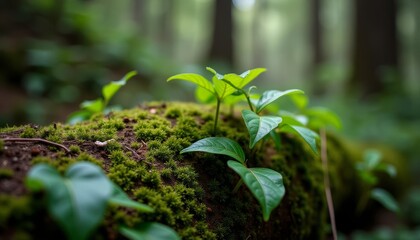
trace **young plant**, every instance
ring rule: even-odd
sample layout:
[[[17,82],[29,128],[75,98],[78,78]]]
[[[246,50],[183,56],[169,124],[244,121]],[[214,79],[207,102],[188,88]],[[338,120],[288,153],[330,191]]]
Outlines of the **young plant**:
[[[394,212],[399,212],[399,206],[396,200],[392,196],[389,192],[384,189],[375,187],[378,181],[378,177],[374,174],[377,172],[386,172],[389,176],[394,177],[396,176],[397,172],[393,165],[382,162],[381,161],[382,156],[380,152],[376,150],[371,149],[365,151],[363,162],[356,163],[356,168],[358,171],[360,177],[367,187],[367,194],[363,196],[360,201],[357,209],[360,213],[365,207],[369,198],[371,198],[377,201],[383,205],[387,209]]]
[[[175,75],[167,79],[167,81],[171,81],[176,79],[181,80],[187,81],[195,83],[198,87],[203,89],[211,94],[216,100],[216,110],[213,130],[213,134],[216,134],[218,121],[219,116],[220,106],[223,100],[227,97],[235,93],[240,89],[244,87],[267,69],[262,68],[258,68],[246,71],[239,75],[232,73],[222,75],[218,73],[213,69],[209,67],[205,68],[214,75],[211,82],[202,76],[198,74],[192,73],[186,73]],[[225,80],[229,80],[228,84]]]
[[[73,124],[84,121],[88,119],[93,115],[97,113],[101,113],[106,110],[109,103],[112,98],[121,87],[125,85],[128,80],[137,74],[135,71],[131,71],[124,76],[121,80],[117,81],[113,81],[106,85],[102,89],[102,97],[95,100],[87,101],[82,102],[81,107],[80,105],[81,110],[75,112],[70,115],[67,121],[69,124]]]
[[[26,180],[26,184],[29,189],[33,191],[45,190],[47,199],[47,207],[53,219],[55,219],[70,240],[83,240],[88,238],[96,227],[102,222],[106,208],[110,205],[117,205],[132,208],[144,212],[154,212],[152,208],[144,204],[132,201],[123,190],[109,179],[98,166],[88,162],[78,162],[71,166],[66,172],[63,178],[58,171],[49,165],[40,163],[34,166],[29,172]],[[155,232],[148,227],[132,230],[151,237],[155,236]],[[172,236],[164,239],[180,239],[169,227],[163,226],[167,232],[173,232]],[[122,234],[126,235],[127,228],[121,227]],[[156,226],[163,227],[155,223],[148,223],[154,228]],[[126,236],[133,240],[138,238]]]

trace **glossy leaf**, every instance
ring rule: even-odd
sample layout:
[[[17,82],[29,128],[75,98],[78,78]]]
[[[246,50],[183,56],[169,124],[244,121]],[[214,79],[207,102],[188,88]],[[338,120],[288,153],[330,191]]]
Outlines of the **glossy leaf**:
[[[260,112],[268,105],[280,98],[280,97],[292,94],[296,94],[298,93],[303,94],[305,93],[301,90],[297,89],[290,89],[292,90],[283,91],[273,90],[265,91],[261,97],[256,105],[256,112],[258,113]]]
[[[389,192],[381,188],[374,188],[371,193],[371,197],[380,203],[387,209],[394,212],[399,212],[400,210],[399,206],[397,202],[392,196]]]
[[[283,180],[281,174],[271,169],[265,168],[248,168],[241,164],[235,161],[228,161],[228,166],[232,169],[238,174],[249,189],[253,195],[258,201],[262,209],[263,217],[264,221],[268,221],[271,213],[273,209],[277,207],[280,203],[285,194],[285,189],[283,184]]]
[[[180,237],[174,230],[167,226],[159,223],[153,222],[145,222],[140,224],[134,228],[120,227],[120,233],[130,240],[180,240]]]
[[[80,162],[73,165],[68,169],[63,177],[52,167],[46,164],[39,164],[34,166],[28,174],[27,181],[27,185],[30,189],[37,190],[41,187],[46,190],[47,198],[47,206],[50,213],[63,229],[70,240],[80,240],[87,239],[89,235],[99,224],[102,220],[107,206],[107,202],[112,193],[112,184],[100,168],[92,163],[84,162]]]
[[[313,131],[305,127],[298,126],[285,124],[281,129],[283,131],[288,132],[295,133],[302,137],[307,144],[308,144],[315,154],[318,154],[317,146],[316,141],[319,137],[319,135]]]
[[[250,110],[243,110],[242,112],[242,116],[245,122],[247,128],[250,135],[250,142],[249,147],[252,149],[258,141],[262,139],[263,138],[279,125],[282,121],[282,117],[272,116],[260,116]]]
[[[102,93],[104,98],[105,104],[103,105],[107,105],[107,104],[110,100],[121,87],[125,85],[128,80],[137,74],[137,72],[136,71],[132,71],[128,73],[120,80],[118,81],[113,81],[106,85],[102,88]]]
[[[194,83],[210,92],[210,93],[214,93],[214,89],[212,84],[205,78],[202,76],[198,74],[192,73],[183,73],[185,74],[181,74],[175,75],[169,78],[168,79],[167,81],[177,80],[181,80],[188,81]]]
[[[220,99],[223,99],[228,96],[236,92],[238,90],[228,84],[222,80],[218,79],[217,77],[213,77],[213,82],[214,88],[217,94]]]
[[[113,192],[108,202],[111,204],[130,208],[136,209],[143,212],[154,212],[154,209],[149,206],[145,204],[140,203],[133,200],[117,185],[113,183],[112,182],[113,188]]]
[[[245,155],[240,145],[236,142],[230,139],[223,137],[209,137],[200,140],[194,143],[190,146],[182,150],[180,153],[193,152],[204,152],[229,156],[240,162],[244,165],[245,159]]]

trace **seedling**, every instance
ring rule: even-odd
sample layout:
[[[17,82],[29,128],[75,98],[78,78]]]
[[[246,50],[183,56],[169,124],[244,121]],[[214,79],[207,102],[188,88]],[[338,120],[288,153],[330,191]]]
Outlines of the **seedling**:
[[[71,166],[62,177],[57,170],[49,165],[41,163],[34,166],[28,174],[26,184],[29,189],[34,191],[45,190],[47,198],[47,207],[53,219],[57,221],[60,226],[70,240],[82,240],[87,239],[96,227],[102,222],[106,208],[110,205],[117,205],[132,208],[144,212],[154,212],[153,208],[141,203],[136,202],[130,199],[122,189],[111,181],[98,166],[88,162],[78,162]],[[153,237],[157,234],[149,228],[139,228],[131,231],[139,232],[142,236]],[[174,233],[163,239],[180,239],[168,226],[158,225],[162,229],[166,231]],[[121,233],[132,239],[139,239],[125,233],[128,231],[126,227],[121,227]],[[148,223],[154,229],[157,223]]]
[[[356,168],[362,180],[367,186],[367,195],[362,196],[357,209],[360,213],[365,207],[369,198],[371,198],[377,201],[381,204],[387,209],[394,212],[400,212],[399,206],[397,202],[392,196],[389,192],[384,189],[375,187],[378,181],[378,177],[374,174],[377,172],[386,172],[389,176],[394,177],[396,176],[397,172],[393,165],[382,162],[381,161],[382,156],[380,152],[376,150],[370,149],[365,151],[363,162],[356,163]]]
[[[232,73],[222,75],[218,73],[213,69],[207,66],[207,70],[214,74],[211,82],[202,76],[198,74],[192,73],[185,73],[172,76],[166,81],[171,81],[176,79],[181,80],[192,82],[196,84],[199,87],[209,92],[216,100],[216,110],[213,130],[213,134],[216,134],[217,127],[221,102],[227,97],[235,93],[240,89],[242,89],[249,83],[259,76],[263,72],[267,70],[263,68],[258,68],[246,71],[239,75]],[[225,80],[229,81],[228,84]]]
[[[106,85],[102,89],[102,97],[95,100],[87,101],[82,102],[81,107],[80,105],[81,110],[75,112],[70,115],[67,121],[70,124],[74,124],[89,119],[93,115],[97,113],[101,113],[107,110],[107,106],[112,98],[121,87],[125,85],[128,80],[137,74],[135,71],[131,71],[124,76],[121,80],[117,81],[113,81]]]

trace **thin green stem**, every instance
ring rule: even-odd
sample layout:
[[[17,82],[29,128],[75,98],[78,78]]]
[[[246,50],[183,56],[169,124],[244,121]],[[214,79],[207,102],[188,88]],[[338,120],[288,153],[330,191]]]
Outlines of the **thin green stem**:
[[[255,112],[254,111],[254,110],[248,94],[246,91],[240,88],[239,88],[231,83],[231,82],[225,79],[222,79],[222,81],[223,81],[234,88],[239,91],[243,94],[244,94],[246,98],[251,111]]]
[[[234,189],[233,188],[233,193],[236,193],[242,185],[243,184],[243,180],[241,178],[237,183]]]
[[[221,101],[218,97],[217,100],[216,113],[214,121],[213,134],[214,135],[216,135],[217,129],[217,127],[219,115],[220,103]]]

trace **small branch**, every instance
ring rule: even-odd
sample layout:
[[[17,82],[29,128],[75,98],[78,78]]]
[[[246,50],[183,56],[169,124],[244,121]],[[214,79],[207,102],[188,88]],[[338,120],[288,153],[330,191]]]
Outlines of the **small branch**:
[[[61,144],[60,144],[40,138],[3,138],[5,139],[0,139],[4,141],[22,142],[39,142],[51,145],[64,149],[67,153],[71,151],[65,146]]]
[[[235,193],[237,192],[242,185],[243,184],[243,180],[241,178],[237,183],[235,187],[232,192]]]
[[[336,240],[338,239],[336,226],[334,209],[333,202],[330,185],[328,168],[327,147],[327,138],[325,128],[320,129],[321,141],[321,158],[325,173],[324,174],[324,181],[325,191],[327,202],[329,213],[332,231],[333,235],[333,239]]]

